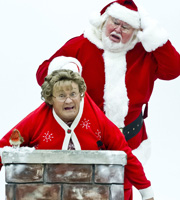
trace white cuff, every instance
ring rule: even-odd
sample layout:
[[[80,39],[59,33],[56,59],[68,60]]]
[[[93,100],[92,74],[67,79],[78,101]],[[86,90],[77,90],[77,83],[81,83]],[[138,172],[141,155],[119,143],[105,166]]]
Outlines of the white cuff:
[[[142,31],[138,31],[137,37],[138,37],[144,48],[147,52],[150,52],[155,50],[159,47],[163,46],[168,40],[168,36],[167,32],[156,23],[152,24],[154,25],[148,27]]]
[[[148,188],[139,190],[140,193],[142,197],[142,200],[146,200],[154,197],[154,193],[151,186],[149,187]]]
[[[165,29],[163,29],[157,21],[149,16],[145,9],[140,6],[139,5],[138,10],[140,15],[141,21],[141,29],[138,33],[137,36],[142,44],[146,51],[149,52],[153,51],[167,42],[168,38],[168,35]]]
[[[78,72],[81,76],[82,71],[82,67],[79,61],[75,58],[71,57],[60,56],[55,58],[50,62],[48,69],[48,74],[51,74],[54,70],[65,69],[69,69],[75,72]]]

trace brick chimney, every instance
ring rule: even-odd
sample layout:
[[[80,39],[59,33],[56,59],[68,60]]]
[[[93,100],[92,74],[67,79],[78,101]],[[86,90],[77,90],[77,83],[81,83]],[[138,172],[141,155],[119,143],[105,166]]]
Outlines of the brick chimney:
[[[6,196],[7,200],[124,200],[124,167],[127,161],[125,152],[119,151],[86,151],[42,150],[25,151],[21,148],[13,150],[4,150],[2,154],[2,161],[5,167],[6,191]]]

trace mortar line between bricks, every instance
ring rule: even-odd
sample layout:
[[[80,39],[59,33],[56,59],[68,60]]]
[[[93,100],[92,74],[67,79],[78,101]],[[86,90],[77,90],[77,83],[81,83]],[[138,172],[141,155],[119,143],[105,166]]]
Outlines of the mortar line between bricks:
[[[95,165],[93,163],[92,168],[92,184],[95,184]]]
[[[109,187],[109,200],[112,200],[111,188],[111,184]]]
[[[61,200],[63,200],[63,198],[64,186],[65,185],[61,184]]]
[[[46,171],[47,169],[47,165],[45,163],[43,166],[44,171],[43,169],[43,184],[46,184],[47,182],[45,175],[46,173],[47,175]]]
[[[13,189],[14,195],[13,199],[16,200],[16,189],[17,185],[15,184]]]

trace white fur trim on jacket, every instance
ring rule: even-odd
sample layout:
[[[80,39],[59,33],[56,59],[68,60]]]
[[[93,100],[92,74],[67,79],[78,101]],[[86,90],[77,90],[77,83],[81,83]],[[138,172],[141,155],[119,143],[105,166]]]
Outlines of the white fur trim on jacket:
[[[149,187],[148,188],[139,190],[140,193],[142,197],[142,200],[146,200],[154,197],[154,193],[151,186]]]
[[[127,51],[133,49],[136,44],[138,41],[137,36],[128,46],[126,49],[119,52],[111,52],[107,50],[104,50],[103,56],[104,60],[105,76],[104,97],[104,110],[107,117],[120,128],[124,128],[124,120],[127,114],[128,110],[128,105],[129,101],[127,93],[127,91],[125,83],[125,76],[127,68],[126,57],[126,55]],[[100,49],[104,49],[104,47],[101,39],[102,31],[101,29],[91,25],[85,30],[84,34],[84,38],[85,36],[90,42],[94,44]]]
[[[168,40],[168,35],[165,29],[164,29],[159,25],[157,21],[149,17],[149,16],[146,11],[142,8],[140,6],[139,11],[141,19],[141,27],[142,31],[139,31],[137,35],[137,36],[142,44],[144,48],[147,52],[150,52],[155,50],[159,47],[163,46]]]
[[[126,65],[126,60],[125,53],[127,52],[117,53],[113,53],[108,51],[104,51],[103,58],[104,56],[105,70],[105,77],[104,98],[104,108],[106,116],[114,123],[120,128],[120,127],[124,127],[124,121],[125,117],[127,114],[128,110],[128,106],[129,100],[127,95],[127,91],[125,83]]]
[[[48,70],[48,74],[50,74],[55,70],[63,69],[67,69],[71,70],[75,72],[78,72],[81,76],[82,71],[82,67],[79,61],[75,58],[71,57],[60,56],[55,58],[50,62]]]
[[[151,143],[149,137],[147,138],[149,139],[144,140],[136,150],[135,148],[132,152],[138,159],[141,163],[142,165],[146,165],[145,164],[149,158],[151,153]]]

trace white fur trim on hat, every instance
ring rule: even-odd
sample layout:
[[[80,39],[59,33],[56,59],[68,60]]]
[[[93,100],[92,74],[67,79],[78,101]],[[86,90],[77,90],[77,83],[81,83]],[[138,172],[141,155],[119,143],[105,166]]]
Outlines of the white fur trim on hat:
[[[99,12],[97,13],[98,12],[93,12],[91,15],[90,19],[89,20],[90,24],[91,24],[96,27],[98,28],[102,26],[102,25],[105,21],[107,17],[107,15],[106,14],[102,15],[101,16]]]
[[[117,18],[127,23],[133,27],[137,29],[140,28],[140,17],[138,12],[136,11],[131,10],[117,3],[114,3],[108,7],[105,13],[106,13],[111,16],[115,18]]]
[[[133,27],[137,29],[140,28],[140,17],[138,12],[136,11],[131,10],[117,3],[112,3],[107,9],[103,15],[100,15],[100,13],[97,14],[93,13],[92,17],[91,15],[90,23],[94,26],[98,28],[102,26],[103,22],[104,23],[108,16],[111,16],[118,19],[123,21],[127,23]]]
[[[64,69],[68,69],[78,73],[81,75],[82,71],[82,67],[79,61],[75,58],[71,57],[60,56],[55,58],[50,62],[48,70],[48,74],[50,74],[55,70]]]

